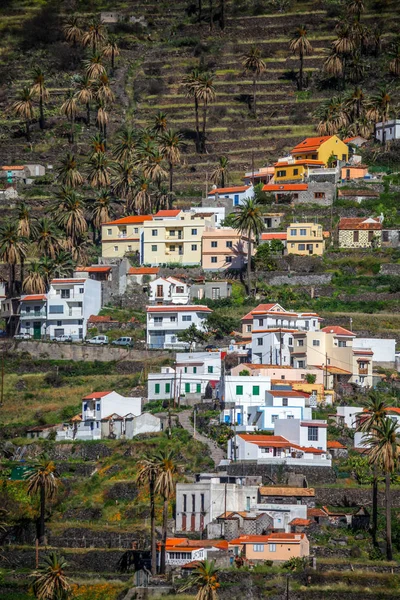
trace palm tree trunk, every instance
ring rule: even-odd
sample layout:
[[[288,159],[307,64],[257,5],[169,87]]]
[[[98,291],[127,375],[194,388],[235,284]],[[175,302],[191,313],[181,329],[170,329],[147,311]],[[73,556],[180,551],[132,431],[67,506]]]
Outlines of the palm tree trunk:
[[[386,473],[385,478],[386,492],[385,490],[386,500],[386,544],[387,552],[386,550],[387,558],[389,561],[393,560],[392,543],[391,515],[391,501],[390,478],[390,473]]]
[[[225,175],[223,170],[221,173],[221,187],[224,188],[225,188]]]
[[[160,574],[165,574],[166,558],[166,541],[167,537],[168,515],[168,498],[164,498],[163,513],[162,537],[161,546],[160,570]]]
[[[210,12],[210,31],[214,30],[213,29],[213,21],[214,17],[213,10],[213,0],[209,0]]]
[[[299,90],[302,91],[303,89],[303,63],[304,59],[303,54],[304,53],[300,52],[300,64],[299,83]]]
[[[198,22],[201,23],[202,17],[202,0],[198,0]]]
[[[207,109],[207,103],[208,102],[204,101],[203,108],[203,120],[202,139],[202,146],[201,150],[204,154],[206,150],[206,129]]]
[[[157,562],[156,545],[155,522],[155,480],[154,476],[151,476],[149,482],[150,504],[150,509],[151,541],[151,571],[153,576],[155,576],[157,571]]]
[[[39,544],[43,544],[45,541],[45,490],[44,485],[41,485],[40,490],[40,512],[38,526],[38,538]]]
[[[29,120],[26,120],[26,136],[27,142],[30,142],[30,127]]]
[[[90,126],[90,104],[88,101],[86,104],[86,117],[87,125]]]
[[[73,144],[74,144],[74,119],[72,116],[71,121],[71,126],[70,139],[70,143]]]
[[[378,511],[378,478],[376,470],[376,467],[374,467],[373,485],[372,492],[372,529],[371,531],[373,544],[376,545],[377,543],[377,533]]]
[[[40,93],[39,102],[40,117],[39,120],[40,129],[44,130],[44,116],[43,101],[43,97],[42,93]]]
[[[169,162],[169,190],[171,194],[173,191],[173,166],[172,162]]]
[[[247,276],[248,294],[250,297],[251,293],[251,233],[252,232],[248,231],[248,243],[247,264]]]
[[[199,111],[198,100],[196,95],[194,99],[195,103],[195,111],[196,131],[196,151],[199,152],[200,150],[200,141],[199,120]]]
[[[20,273],[21,293],[22,293],[24,277],[24,258],[21,254],[20,261]]]
[[[254,76],[253,81],[253,111],[255,117],[256,115],[256,76]]]
[[[112,72],[114,72],[115,60],[115,55],[114,48],[112,48],[111,63]]]
[[[225,26],[225,0],[221,0],[220,5],[220,26],[221,30],[224,30]]]
[[[14,297],[15,279],[15,268],[13,263],[9,263],[9,288],[8,292],[10,297]]]

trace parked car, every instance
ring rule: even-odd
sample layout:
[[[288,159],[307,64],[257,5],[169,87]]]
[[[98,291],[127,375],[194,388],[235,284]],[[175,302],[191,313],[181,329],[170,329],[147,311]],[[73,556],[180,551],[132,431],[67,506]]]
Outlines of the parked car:
[[[104,345],[108,344],[108,337],[104,335],[98,335],[93,338],[86,340],[88,344],[93,344]]]
[[[57,336],[53,338],[53,341],[62,342],[72,342],[73,340],[72,336],[70,335],[64,335]]]
[[[127,346],[132,347],[133,345],[133,341],[131,337],[121,337],[111,342],[112,345],[121,346]]]
[[[218,351],[218,347],[214,345],[210,344],[205,347],[205,350],[209,352],[214,352]]]
[[[32,335],[28,333],[24,333],[22,332],[15,335],[14,334],[14,339],[21,340],[27,340],[31,339]]]

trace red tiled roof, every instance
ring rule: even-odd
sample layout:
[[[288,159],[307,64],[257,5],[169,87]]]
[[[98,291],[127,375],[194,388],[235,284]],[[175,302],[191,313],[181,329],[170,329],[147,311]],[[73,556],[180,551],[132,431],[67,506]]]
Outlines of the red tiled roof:
[[[1,169],[4,170],[24,170],[25,168],[26,167],[22,166],[18,165],[20,166],[2,166]]]
[[[320,330],[326,333],[332,333],[336,335],[348,336],[352,336],[355,337],[355,334],[349,330],[346,329],[340,326],[327,326]]]
[[[311,524],[311,520],[308,519],[296,518],[289,523],[289,525],[294,526],[308,526]]]
[[[96,273],[97,272],[107,272],[111,271],[111,267],[109,266],[93,266],[89,267],[77,267],[75,270],[78,272]]]
[[[272,239],[286,240],[287,238],[287,233],[283,232],[278,232],[274,233],[270,232],[272,233],[262,233],[261,236],[261,240],[274,240]]]
[[[309,165],[322,165],[326,164],[322,161],[321,161],[314,159],[303,159],[299,160],[295,160],[294,162],[286,161],[279,162],[274,163],[274,167],[284,166]]]
[[[58,279],[53,279],[51,282],[51,284],[74,283],[85,283],[86,281],[86,279],[74,279],[60,278]]]
[[[40,294],[38,295],[29,295],[22,297],[21,296],[21,301],[42,301],[47,299],[47,298],[45,294]]]
[[[291,541],[295,543],[300,543],[301,539],[305,538],[305,534],[283,533],[271,533],[267,535],[243,535],[237,538],[230,541],[229,546],[234,545],[250,543],[268,543],[268,541],[278,541],[287,542]]]
[[[319,508],[308,508],[307,511],[307,516],[310,517],[327,517],[327,513],[323,510]]]
[[[382,224],[374,219],[374,222],[366,222],[367,219],[363,218],[341,218],[339,224],[339,230],[382,230]]]
[[[177,210],[160,210],[153,216],[158,217],[175,217],[179,215],[181,211],[182,210],[175,209]]]
[[[251,311],[244,316],[241,320],[248,320],[253,319],[253,312],[258,311],[270,311],[275,305],[276,307],[276,303],[272,304],[260,304]]]
[[[148,312],[209,312],[213,312],[211,309],[205,306],[187,305],[179,305],[173,306],[167,305],[169,306],[148,306],[146,310]]]
[[[292,149],[291,154],[296,154],[305,152],[310,151],[318,150],[322,144],[334,136],[321,136],[319,137],[313,137],[307,138],[298,144]]]
[[[338,441],[335,440],[331,441],[328,440],[327,443],[327,448],[330,449],[346,449],[346,446],[345,446]]]
[[[267,435],[238,434],[244,441],[249,443],[253,443],[260,447],[290,448],[300,450],[305,453],[322,454],[325,452],[313,447],[303,447],[289,441],[285,438],[281,436]]]
[[[282,191],[286,192],[299,191],[308,191],[308,184],[298,184],[267,184],[263,186],[262,191],[267,192],[277,192]]]
[[[357,354],[362,355],[371,356],[374,354],[372,350],[368,349],[363,350],[361,349],[353,349],[353,354]]]
[[[129,216],[118,219],[113,221],[107,222],[102,223],[102,225],[108,225],[131,224],[139,224],[153,219],[152,215],[139,215],[135,216]]]
[[[237,192],[242,193],[249,189],[251,187],[247,185],[243,186],[236,186],[232,187],[220,188],[212,189],[208,194],[208,195],[223,194],[223,193],[228,194]]]
[[[129,272],[128,270],[128,275],[141,274],[139,275],[152,274],[158,274],[158,273],[160,269],[157,267],[130,267]]]
[[[90,394],[89,394],[83,398],[84,400],[91,399],[98,399],[103,397],[113,392],[111,391],[102,391],[98,392],[94,392]]]

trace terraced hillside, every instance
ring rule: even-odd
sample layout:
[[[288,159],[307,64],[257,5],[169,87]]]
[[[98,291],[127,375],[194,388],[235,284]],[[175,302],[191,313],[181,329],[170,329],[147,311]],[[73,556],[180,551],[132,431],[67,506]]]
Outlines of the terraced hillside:
[[[188,196],[198,196],[205,191],[205,184],[220,155],[229,155],[232,181],[239,182],[244,170],[268,164],[304,137],[315,132],[315,110],[321,101],[335,94],[335,90],[318,90],[317,77],[327,51],[334,37],[335,18],[322,9],[322,3],[310,0],[294,2],[291,12],[249,15],[252,3],[226,0],[226,26],[222,32],[216,22],[210,32],[206,5],[201,26],[196,21],[196,15],[188,16],[190,2],[179,0],[157,3],[134,0],[129,2],[90,1],[73,2],[74,13],[84,19],[103,10],[119,11],[126,16],[142,17],[147,26],[110,25],[109,29],[115,31],[122,52],[112,82],[118,98],[112,110],[109,128],[110,137],[124,121],[132,120],[138,127],[148,124],[157,111],[166,112],[170,126],[181,131],[186,141],[183,163],[176,172],[176,189]],[[10,0],[1,7],[1,67],[4,84],[0,98],[1,122],[2,127],[0,157],[1,162],[23,162],[28,154],[31,161],[56,161],[63,147],[67,149],[68,123],[59,114],[59,107],[83,56],[79,50],[68,47],[62,39],[60,26],[72,6],[66,2]],[[19,123],[7,110],[12,96],[30,81],[30,68],[39,62],[47,72],[51,97],[47,107],[48,129],[43,132],[35,131],[32,144],[27,146]],[[365,57],[366,74],[361,84],[365,93],[372,93],[382,82],[397,86],[389,77],[387,48],[400,26],[400,3],[396,0],[388,0],[383,11],[371,0],[361,22],[370,26],[382,23],[384,30],[383,42],[384,52],[378,57]],[[216,100],[209,108],[207,154],[196,155],[194,141],[194,113],[192,100],[185,96],[181,80],[199,62],[215,73]],[[298,92],[293,76],[298,69],[298,60],[289,54],[288,44],[296,28],[305,24],[313,49],[312,55],[305,57],[305,71],[310,79],[307,91]],[[259,46],[268,69],[257,84],[257,119],[248,110],[253,83],[243,71],[240,57],[253,45]],[[77,145],[78,153],[86,154],[88,137],[95,132],[84,125],[82,109]],[[30,45],[32,28],[39,27],[44,14],[46,19],[42,43]]]

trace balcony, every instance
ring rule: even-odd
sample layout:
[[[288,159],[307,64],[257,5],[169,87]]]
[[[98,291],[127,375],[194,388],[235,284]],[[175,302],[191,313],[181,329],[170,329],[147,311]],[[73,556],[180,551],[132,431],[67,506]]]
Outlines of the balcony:
[[[361,375],[368,375],[368,368],[359,368],[358,370],[358,374]]]
[[[46,317],[46,310],[34,311],[30,311],[22,310],[19,317],[28,319],[31,318],[31,319],[36,318],[45,319]]]

